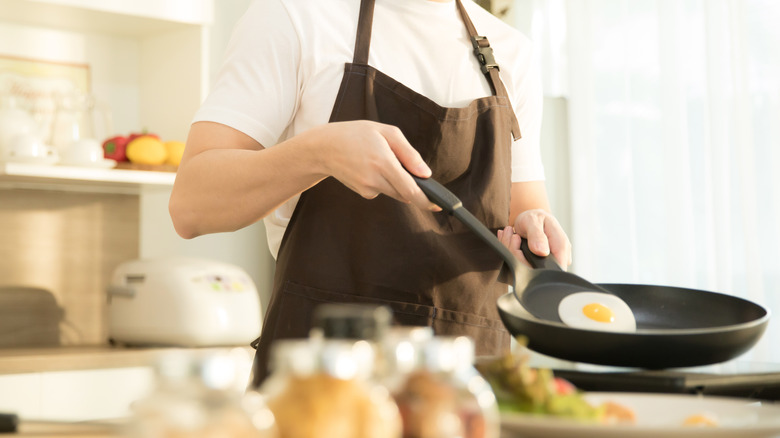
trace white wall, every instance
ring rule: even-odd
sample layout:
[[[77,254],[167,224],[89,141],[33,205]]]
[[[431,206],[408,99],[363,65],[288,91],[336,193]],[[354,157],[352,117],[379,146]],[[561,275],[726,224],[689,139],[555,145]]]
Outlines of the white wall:
[[[180,239],[175,233],[166,207],[171,192],[166,189],[149,189],[144,192],[141,205],[141,257],[156,257],[183,254],[198,257],[215,259],[242,267],[252,277],[260,294],[261,304],[264,310],[269,298],[273,280],[274,261],[268,249],[265,231],[262,221],[235,232],[201,236],[191,240]],[[225,50],[234,25],[249,5],[250,0],[223,0],[215,2],[214,23],[207,31],[209,57],[206,61],[208,65],[208,76],[205,82],[210,85],[213,81],[222,62]]]
[[[238,265],[245,269],[254,280],[259,291],[263,310],[268,302],[273,282],[274,260],[269,251],[263,222],[258,222],[237,232],[208,236],[201,236],[189,242],[178,242],[179,251],[193,251],[198,254],[211,254],[220,260]],[[235,24],[249,6],[252,0],[221,0],[215,2],[214,21],[209,30],[209,84],[213,84],[223,60],[224,54]],[[157,252],[162,250],[161,246],[147,241],[148,246],[153,244],[158,247]],[[164,217],[157,219],[162,223]]]
[[[571,228],[570,166],[569,157],[568,116],[568,108],[567,99],[560,97],[545,97],[541,133],[542,160],[545,168],[546,184],[552,211],[565,230],[570,234]]]
[[[210,37],[209,35],[211,58],[209,63],[212,81],[216,74],[221,65],[225,49],[231,36],[234,25],[246,10],[251,2],[251,0],[221,0],[215,2],[214,23],[210,30]]]

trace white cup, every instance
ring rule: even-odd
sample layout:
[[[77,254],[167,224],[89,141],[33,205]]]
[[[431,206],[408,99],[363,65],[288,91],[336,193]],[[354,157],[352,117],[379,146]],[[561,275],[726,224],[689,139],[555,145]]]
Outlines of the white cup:
[[[49,161],[56,160],[56,153],[53,148],[45,144],[39,136],[29,133],[19,134],[12,137],[6,146],[4,157],[7,161],[22,161],[27,162],[42,161]]]
[[[104,152],[101,144],[95,139],[84,138],[73,141],[62,153],[62,160],[63,164],[72,164],[77,165],[81,164],[86,165],[98,163],[102,162],[104,159]]]

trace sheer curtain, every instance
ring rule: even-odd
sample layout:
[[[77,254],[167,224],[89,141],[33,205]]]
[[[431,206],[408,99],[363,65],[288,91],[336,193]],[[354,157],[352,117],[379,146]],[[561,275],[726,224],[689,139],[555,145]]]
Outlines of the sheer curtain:
[[[593,281],[662,284],[717,291],[743,297],[769,307],[775,315],[760,343],[740,360],[780,362],[780,118],[780,1],[766,0],[516,0],[515,17],[539,44],[547,95],[564,96],[568,102],[571,222],[570,235],[575,249],[573,271]]]

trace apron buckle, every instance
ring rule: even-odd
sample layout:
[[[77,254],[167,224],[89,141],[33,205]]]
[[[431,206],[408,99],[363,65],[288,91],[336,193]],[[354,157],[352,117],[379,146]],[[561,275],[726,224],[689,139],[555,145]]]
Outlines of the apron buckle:
[[[487,37],[476,35],[471,37],[471,41],[474,48],[474,53],[481,66],[481,70],[484,74],[488,74],[489,70],[493,68],[500,69],[494,57],[493,50],[490,46]],[[486,44],[483,46],[478,43],[484,40]]]

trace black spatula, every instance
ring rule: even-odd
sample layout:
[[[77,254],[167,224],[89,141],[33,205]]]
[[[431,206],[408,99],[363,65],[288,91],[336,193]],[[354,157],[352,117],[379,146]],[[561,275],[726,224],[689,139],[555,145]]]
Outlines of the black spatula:
[[[573,293],[586,291],[603,293],[613,295],[612,293],[573,274],[563,271],[551,257],[540,257],[532,254],[524,241],[524,253],[532,265],[541,269],[532,269],[525,266],[498,239],[495,235],[463,206],[461,200],[441,184],[431,178],[420,178],[412,175],[417,184],[431,201],[458,219],[498,253],[510,271],[515,296],[522,306],[534,317],[551,321],[562,322],[558,312],[559,303],[565,297]]]

